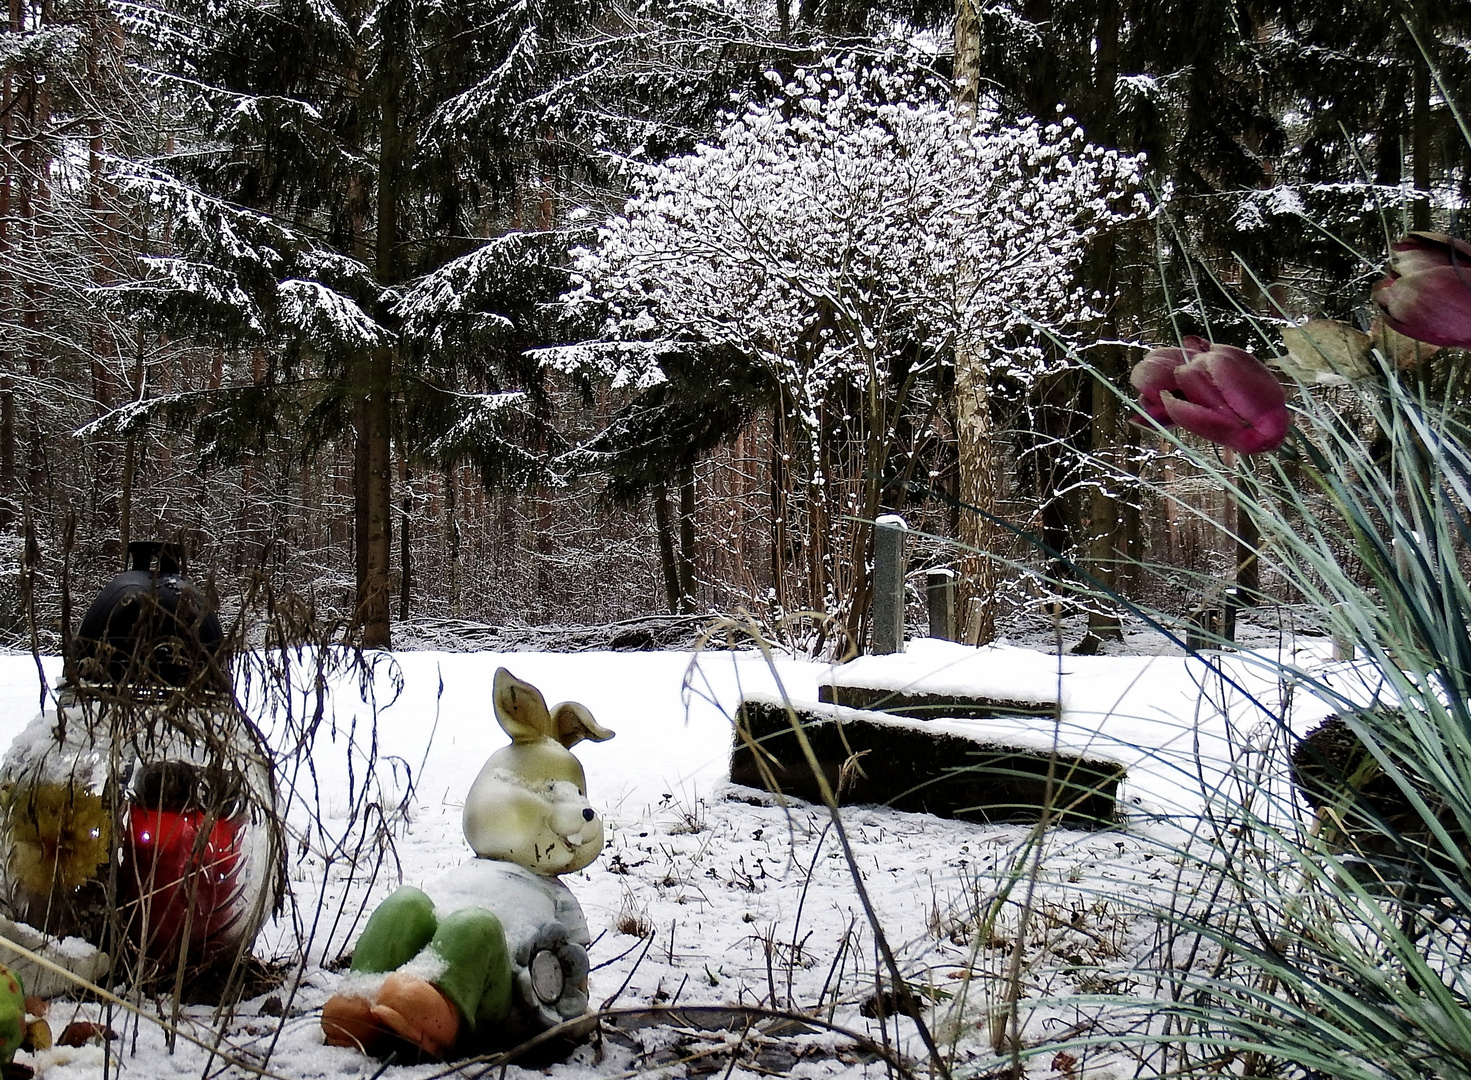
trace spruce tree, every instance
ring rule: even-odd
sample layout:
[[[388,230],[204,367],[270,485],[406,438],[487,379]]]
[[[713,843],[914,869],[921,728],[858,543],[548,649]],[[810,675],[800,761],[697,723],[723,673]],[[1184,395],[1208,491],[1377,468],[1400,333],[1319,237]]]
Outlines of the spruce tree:
[[[131,169],[130,182],[170,209],[166,252],[150,261],[151,276],[134,293],[161,328],[264,359],[234,391],[213,394],[190,420],[240,446],[292,414],[320,441],[349,438],[353,444],[357,622],[365,645],[389,645],[393,435],[398,430],[401,452],[424,462],[476,461],[487,480],[527,479],[538,470],[526,433],[538,426],[535,367],[521,360],[525,348],[541,339],[537,309],[562,286],[551,278],[568,244],[540,203],[558,168],[553,118],[529,103],[548,72],[537,50],[582,16],[572,6],[529,6],[490,2],[448,7],[420,0],[263,5],[227,0],[216,10],[179,5],[160,44],[161,79],[187,98],[198,134],[160,167]],[[178,415],[197,403],[158,402]]]

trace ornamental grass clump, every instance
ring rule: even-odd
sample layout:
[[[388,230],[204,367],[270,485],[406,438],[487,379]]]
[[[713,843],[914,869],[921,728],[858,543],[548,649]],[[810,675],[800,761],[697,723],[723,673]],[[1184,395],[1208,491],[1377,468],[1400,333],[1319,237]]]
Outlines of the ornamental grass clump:
[[[1236,661],[1204,657],[1218,688],[1255,709],[1256,724],[1230,721],[1240,736],[1234,790],[1215,790],[1199,832],[1172,852],[1215,884],[1150,913],[1168,927],[1153,975],[1164,1003],[1138,1041],[1171,1058],[1163,1072],[1316,1078],[1471,1078],[1471,576],[1471,444],[1455,352],[1438,353],[1439,371],[1403,370],[1379,350],[1366,356],[1369,375],[1330,393],[1300,385],[1294,392],[1292,425],[1273,419],[1260,439],[1245,419],[1278,409],[1266,367],[1240,379],[1233,408],[1242,423],[1191,424],[1177,403],[1191,391],[1179,374],[1218,346],[1188,338],[1181,349],[1153,350],[1133,372],[1139,422],[1159,430],[1171,423],[1251,457],[1237,460],[1176,440],[1177,449],[1240,505],[1261,538],[1247,546],[1288,592],[1306,601],[1352,661],[1304,663],[1243,652]],[[1440,273],[1434,299],[1412,305],[1398,291],[1419,272],[1404,256],[1428,241],[1412,237],[1396,245],[1392,276],[1373,293],[1393,327],[1428,342],[1471,346],[1459,329],[1471,297],[1466,278]],[[1281,689],[1275,700],[1254,699],[1240,680],[1241,664],[1262,664]],[[1321,736],[1303,737],[1327,713],[1331,720]],[[1245,352],[1231,349],[1236,374],[1246,372]],[[1338,348],[1345,335],[1324,334],[1322,348]],[[1441,244],[1453,265],[1464,244]]]
[[[1210,921],[1187,914],[1178,925],[1220,947],[1219,970],[1171,972],[1181,992],[1173,1012],[1185,1031],[1244,1056],[1251,1074],[1344,1077],[1471,1076],[1471,986],[1463,973],[1471,914],[1471,871],[1464,842],[1471,824],[1471,592],[1463,566],[1471,476],[1465,431],[1457,420],[1389,377],[1372,395],[1373,439],[1355,433],[1352,416],[1316,401],[1304,401],[1296,446],[1228,485],[1259,525],[1263,560],[1319,610],[1337,638],[1352,644],[1357,661],[1326,670],[1280,665],[1293,693],[1263,711],[1279,753],[1298,743],[1292,710],[1313,711],[1310,697],[1327,706],[1357,744],[1342,760],[1317,761],[1309,744],[1297,759],[1317,764],[1328,792],[1312,815],[1281,786],[1281,768],[1263,764],[1235,800],[1217,800],[1222,824],[1205,859],[1219,865],[1244,918]],[[1369,793],[1387,788],[1399,813]],[[1388,440],[1388,459],[1376,461],[1372,449]]]

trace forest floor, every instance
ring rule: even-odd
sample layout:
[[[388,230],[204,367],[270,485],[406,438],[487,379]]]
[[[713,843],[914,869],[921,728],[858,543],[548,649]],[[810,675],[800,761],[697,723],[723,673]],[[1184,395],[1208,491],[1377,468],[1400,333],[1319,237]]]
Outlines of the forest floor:
[[[743,693],[783,690],[795,700],[813,701],[829,666],[746,651],[586,652],[403,651],[334,675],[311,757],[314,776],[291,792],[291,905],[262,935],[255,951],[282,975],[223,1020],[208,1006],[185,1006],[179,1027],[224,1058],[182,1039],[171,1048],[161,1027],[84,1001],[53,1004],[53,1030],[76,1018],[103,1020],[123,1035],[115,1042],[18,1056],[47,1077],[264,1075],[297,1078],[378,1076],[380,1065],[353,1050],[324,1046],[318,1018],[359,927],[361,914],[402,882],[423,884],[471,855],[460,832],[461,801],[487,756],[506,741],[490,710],[490,678],[501,664],[542,689],[548,701],[579,700],[617,737],[577,748],[610,839],[594,865],[566,877],[591,926],[592,1005],[623,1012],[563,1062],[506,1070],[505,1077],[743,1076],[866,1077],[890,1074],[885,1052],[923,1068],[927,1056],[914,1020],[897,1012],[854,881],[855,870],[944,1056],[963,1072],[1009,1040],[1029,1051],[1025,1075],[1080,1080],[1133,1075],[1148,1051],[1119,1044],[1040,1051],[1091,1031],[1129,1028],[1152,957],[1169,948],[1168,929],[1148,911],[1196,887],[1200,865],[1184,854],[1209,802],[1230,785],[1242,746],[1261,733],[1282,697],[1281,663],[1330,671],[1328,642],[1261,623],[1241,630],[1251,648],[1211,666],[1136,626],[1114,656],[1056,653],[1057,627],[1020,628],[1010,642],[978,651],[918,642],[910,660],[944,666],[963,651],[972,671],[1037,682],[1038,693],[1061,693],[1063,720],[1127,766],[1118,827],[1096,831],[1050,830],[1039,845],[1027,825],[979,825],[863,805],[843,811],[851,867],[824,809],[729,784],[732,714]],[[40,686],[31,656],[0,656],[0,746],[36,712]],[[365,804],[405,808],[393,822],[392,852],[370,867],[333,853],[333,838],[351,838]],[[447,1075],[443,1064],[391,1065],[381,1075],[417,1079]],[[1294,711],[1293,727],[1309,726],[1324,714],[1308,704]],[[284,730],[270,711],[260,717],[268,733]],[[45,657],[42,668],[54,682],[60,663]],[[472,1063],[454,1074],[480,1076],[486,1066]]]

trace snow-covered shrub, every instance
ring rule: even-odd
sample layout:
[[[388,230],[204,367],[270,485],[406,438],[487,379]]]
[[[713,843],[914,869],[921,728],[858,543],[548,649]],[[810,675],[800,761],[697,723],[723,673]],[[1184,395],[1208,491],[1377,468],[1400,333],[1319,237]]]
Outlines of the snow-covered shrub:
[[[1064,336],[1091,312],[1073,273],[1098,230],[1146,208],[1137,191],[1139,160],[1089,145],[1071,120],[1006,122],[994,111],[960,114],[944,91],[910,72],[838,61],[785,82],[773,72],[774,95],[730,121],[716,142],[638,171],[631,201],[601,227],[596,247],[574,252],[574,285],[566,304],[601,321],[599,339],[545,352],[547,362],[634,389],[664,382],[660,358],[701,346],[720,363],[752,368],[769,383],[798,505],[788,526],[803,539],[811,606],[842,617],[864,585],[867,526],[881,507],[882,479],[894,466],[896,430],[907,416],[921,431],[944,432],[947,409],[935,388],[959,349],[984,356],[992,370],[1026,382],[1044,364],[1043,332]]]

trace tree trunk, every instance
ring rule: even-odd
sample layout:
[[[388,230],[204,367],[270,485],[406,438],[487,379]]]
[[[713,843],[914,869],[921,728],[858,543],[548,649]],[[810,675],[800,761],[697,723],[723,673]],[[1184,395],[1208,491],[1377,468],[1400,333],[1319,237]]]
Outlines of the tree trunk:
[[[46,178],[51,174],[49,152],[41,137],[49,117],[49,102],[43,85],[25,78],[15,109],[22,121],[19,218],[24,232],[20,243],[38,246],[41,236],[40,211],[48,196]],[[29,452],[27,479],[27,497],[37,512],[48,494],[43,422],[39,389],[44,373],[44,359],[41,348],[40,286],[33,276],[25,280],[21,290],[22,324],[24,328],[24,344],[31,390],[28,412]],[[24,8],[20,0],[12,0],[10,8],[12,28],[17,34],[31,28],[37,31],[50,28],[43,8],[32,28],[24,26]]]
[[[238,572],[258,563],[267,543],[264,512],[267,493],[260,477],[260,464],[255,448],[244,452],[241,457],[240,489],[241,498],[237,521],[237,539],[235,543],[235,564]],[[257,347],[251,350],[251,382],[259,388],[266,380],[266,354],[263,348]]]
[[[1096,370],[1092,393],[1091,449],[1097,475],[1089,495],[1089,571],[1101,589],[1112,590],[1117,581],[1118,566],[1122,556],[1122,519],[1119,502],[1113,493],[1122,456],[1117,452],[1120,442],[1118,397],[1114,388],[1121,378],[1123,364],[1122,347],[1104,344],[1096,352]],[[1096,138],[1104,145],[1111,145],[1116,107],[1120,13],[1118,0],[1104,0],[1099,9],[1094,94],[1097,109]],[[1114,307],[1117,284],[1115,246],[1105,237],[1093,253],[1093,280],[1105,312],[1099,328],[1099,339],[1107,341],[1118,338],[1117,316]],[[1118,639],[1122,637],[1118,614],[1113,599],[1100,595],[1089,608],[1089,632],[1099,638]]]
[[[1122,532],[1121,536],[1123,559],[1122,594],[1135,597],[1141,595],[1146,555],[1141,490],[1138,480],[1138,464],[1142,430],[1137,424],[1123,423],[1121,427],[1124,434],[1127,459],[1123,467],[1131,474],[1131,483],[1122,512]]]
[[[360,541],[357,617],[364,648],[391,649],[390,592],[390,564],[392,533],[391,460],[389,433],[391,420],[389,396],[393,353],[388,347],[375,350],[364,362],[367,392],[359,407],[360,425],[357,436],[360,473],[356,511]]]
[[[445,470],[445,510],[447,522],[449,591],[451,612],[458,617],[462,612],[460,573],[461,534],[458,513],[458,481],[457,470],[452,466]]]
[[[368,495],[368,442],[367,399],[360,389],[366,385],[368,363],[362,359],[354,364],[354,385],[359,388],[359,399],[354,403],[353,424],[354,428],[352,484],[353,498],[353,547],[358,610],[354,618],[354,625],[361,623],[362,605],[366,594],[368,534],[368,520],[366,510]]]
[[[0,385],[0,530],[9,531],[14,525],[16,518],[16,508],[14,499],[16,487],[15,460],[16,437],[15,414],[15,398],[10,377],[6,375]]]
[[[1113,495],[1118,434],[1118,399],[1113,386],[1122,365],[1118,346],[1105,346],[1095,351],[1096,369],[1091,398],[1092,405],[1091,448],[1095,472],[1094,482],[1089,491],[1088,571],[1098,589],[1111,592],[1116,583],[1120,551],[1119,540],[1121,525],[1118,500]],[[1118,640],[1122,636],[1119,618],[1113,599],[1101,594],[1089,605],[1088,631],[1098,638]]]
[[[682,609],[682,591],[678,564],[675,552],[675,541],[667,485],[661,482],[653,487],[652,498],[654,505],[657,540],[659,547],[661,568],[666,594],[668,608],[671,614],[678,614]]]
[[[998,458],[989,404],[989,371],[979,342],[959,340],[955,352],[955,414],[958,462],[959,540],[965,550],[961,560],[957,602],[965,619],[965,639],[974,644],[990,643],[996,634],[996,565],[990,556],[998,544],[995,526]],[[975,0],[957,0],[953,73],[957,111],[973,120],[977,106],[979,81],[979,24]],[[961,267],[961,289],[968,287],[968,268]]]
[[[128,528],[123,519],[127,514],[118,502],[130,494],[132,477],[128,474],[134,463],[135,450],[130,439],[121,485],[118,479],[115,443],[104,434],[94,441],[93,502],[99,530],[105,535],[117,532],[125,553]],[[93,284],[103,289],[112,283],[110,229],[116,226],[107,210],[104,195],[105,178],[102,165],[105,149],[102,119],[94,116],[89,122],[88,200],[93,251]],[[118,379],[108,363],[119,358],[116,341],[101,321],[93,326],[90,340],[92,387],[96,418],[104,416],[118,404]],[[86,47],[86,72],[89,89],[100,100],[103,95],[102,67],[104,42],[103,7],[90,14]]]
[[[411,533],[410,524],[413,511],[413,503],[411,489],[411,476],[402,442],[398,456],[401,497],[400,527],[399,531],[400,545],[400,580],[398,617],[402,622],[410,619],[412,591]]]
[[[126,556],[133,529],[133,494],[136,486],[139,467],[139,451],[137,438],[129,434],[125,443],[121,490],[118,496],[118,539],[121,554]],[[128,388],[129,401],[142,399],[144,387],[145,362],[141,347],[134,363]]]
[[[1236,579],[1238,600],[1243,607],[1255,607],[1261,599],[1260,564],[1256,553],[1261,543],[1261,535],[1255,518],[1245,507],[1238,505],[1236,518],[1238,539],[1236,547],[1237,569]]]
[[[954,56],[952,74],[953,88],[957,109],[973,117],[977,105],[980,68],[980,31],[976,0],[956,0],[956,14],[954,36]]]
[[[1431,227],[1431,204],[1430,200],[1432,159],[1431,96],[1432,77],[1428,60],[1411,41],[1412,63],[1412,158],[1413,182],[1416,193],[1411,206],[1412,229],[1427,232]],[[1422,34],[1421,40],[1428,44],[1430,39]]]
[[[844,614],[844,601],[851,602],[853,598],[838,596],[834,587],[836,568],[831,564],[836,552],[831,545],[833,517],[828,499],[835,496],[831,479],[835,474],[832,464],[833,441],[821,436],[829,429],[826,405],[819,404],[816,411],[817,446],[812,445],[813,434],[804,423],[799,430],[808,459],[804,465],[805,526],[802,537],[806,588],[806,608],[824,613],[813,644],[814,653],[822,649],[830,632],[829,617]]]
[[[694,456],[691,452],[681,461],[679,471],[680,518],[679,525],[679,553],[678,562],[680,595],[680,611],[691,615],[697,611],[696,574],[696,535],[695,468]]]
[[[537,601],[544,616],[548,618],[557,583],[556,578],[552,571],[552,556],[555,545],[554,534],[556,519],[552,493],[546,485],[537,485],[533,495],[535,562],[535,577]],[[544,444],[538,448],[541,453],[545,451]]]
[[[11,367],[15,359],[13,353],[7,348],[0,351],[0,530],[8,531],[14,527],[18,516],[15,464],[16,453],[15,396]],[[0,70],[0,267],[8,261],[11,244],[10,221],[12,209],[14,146],[15,73],[7,66]],[[12,295],[14,283],[9,274],[0,270],[0,303],[9,308],[14,302]],[[8,33],[19,34],[18,8],[14,2],[9,9]]]
[[[1233,523],[1236,538],[1235,549],[1236,572],[1235,577],[1237,603],[1242,607],[1255,607],[1260,600],[1260,564],[1256,553],[1262,540],[1256,519],[1242,500],[1231,499],[1234,511]],[[1229,466],[1234,466],[1236,482],[1244,496],[1249,499],[1256,496],[1256,487],[1249,473],[1239,465],[1235,452],[1226,450],[1224,459]]]
[[[777,607],[784,611],[788,610],[786,586],[791,531],[789,518],[791,510],[790,487],[790,470],[786,450],[784,403],[779,402],[773,409],[770,470],[771,530],[771,593]]]
[[[1059,67],[1059,57],[1055,48],[1049,40],[1056,33],[1051,29],[1054,19],[1054,5],[1052,0],[1023,0],[1023,15],[1026,21],[1041,29],[1038,45],[1031,50],[1027,86],[1024,91],[1027,113],[1045,122],[1054,117],[1061,97]]]
[[[1399,185],[1403,176],[1403,156],[1406,142],[1413,143],[1413,132],[1406,138],[1405,118],[1406,88],[1402,72],[1394,66],[1389,66],[1384,75],[1384,106],[1381,119],[1380,136],[1376,142],[1376,149],[1374,178],[1376,183],[1392,187]]]
[[[377,347],[365,359],[357,436],[361,474],[356,511],[361,547],[359,558],[358,613],[365,648],[391,648],[390,585],[392,534],[392,507],[391,400],[396,358],[392,346]],[[397,283],[398,231],[402,137],[399,124],[399,99],[404,83],[405,60],[401,35],[403,14],[398,3],[390,1],[382,11],[383,40],[380,61],[387,75],[377,104],[379,146],[375,217],[375,273],[380,286]]]
[[[1049,555],[1049,578],[1052,588],[1060,595],[1075,578],[1072,565],[1073,549],[1080,530],[1079,498],[1075,494],[1079,471],[1077,448],[1082,410],[1079,406],[1080,372],[1074,368],[1045,377],[1036,388],[1038,438],[1036,476],[1036,496],[1040,505],[1042,538]]]
[[[132,500],[137,463],[136,440],[129,438],[125,447],[121,486],[117,501],[117,526],[118,542],[121,552],[126,553],[132,538]]]
[[[959,538],[966,551],[961,560],[960,610],[965,616],[965,640],[972,644],[986,644],[996,638],[996,570],[990,554],[996,547],[996,530],[992,518],[996,513],[998,455],[990,413],[988,377],[984,362],[975,351],[956,351],[956,430],[959,456],[957,497],[960,503]]]

